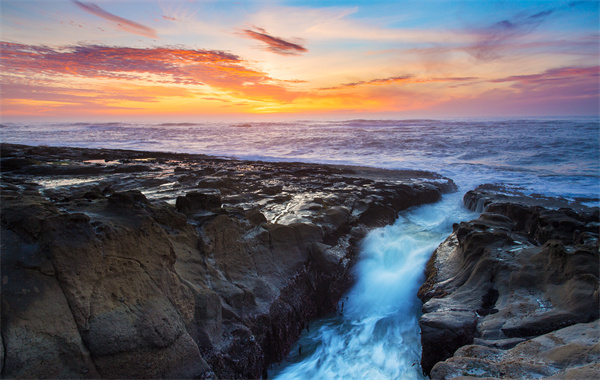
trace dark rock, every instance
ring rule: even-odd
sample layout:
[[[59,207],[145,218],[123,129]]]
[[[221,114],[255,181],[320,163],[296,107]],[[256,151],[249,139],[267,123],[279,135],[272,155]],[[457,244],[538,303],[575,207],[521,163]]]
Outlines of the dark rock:
[[[260,225],[267,222],[267,220],[265,216],[259,211],[255,209],[248,211],[245,216],[250,222],[251,223],[255,225]]]
[[[0,159],[0,172],[7,172],[19,170],[25,167],[39,164],[39,162],[30,158],[10,157]]]
[[[189,168],[179,167],[179,166],[175,168],[174,169],[174,173],[177,174],[187,173],[191,173],[193,169]]]
[[[91,200],[104,198],[106,196],[105,195],[102,190],[98,187],[94,187],[92,190],[88,191],[83,194],[83,198],[89,199]]]
[[[426,313],[421,317],[420,322],[423,352],[421,365],[424,372],[429,373],[435,364],[450,357],[459,348],[465,345],[473,343],[474,338],[477,336],[477,317],[475,313],[471,311],[455,311],[445,310],[445,311]]]
[[[2,204],[2,288],[2,330],[3,358],[2,378],[41,378],[54,377],[77,378],[95,378],[99,375],[87,349],[83,343],[67,299],[64,295],[50,256],[40,240],[44,235],[42,226],[45,220],[58,214],[58,210],[44,206],[43,200],[37,199],[41,204],[37,207],[34,198],[24,198]]]
[[[600,261],[598,247],[598,213],[565,209],[553,210],[540,207],[520,196],[518,203],[508,203],[508,196],[497,197],[490,193],[468,192],[464,204],[475,209],[483,204],[483,212],[478,219],[456,225],[452,234],[439,246],[427,265],[425,283],[419,291],[424,313],[420,320],[423,350],[422,369],[433,379],[445,379],[463,375],[514,378],[539,376],[544,377],[568,372],[579,366],[600,362],[600,354],[597,359],[588,356],[589,348],[576,348],[576,342],[555,341],[555,350],[571,350],[572,362],[558,364],[553,356],[526,343],[536,341],[543,342],[571,326],[575,329],[599,318],[598,284]],[[528,346],[530,351],[519,348]]]
[[[19,170],[20,173],[29,175],[46,176],[56,176],[79,175],[84,175],[88,176],[104,174],[107,170],[105,166],[87,165],[81,165],[61,164],[57,165],[49,164],[36,165],[26,166]]]
[[[591,323],[582,323],[520,342],[515,345],[508,345],[502,349],[493,348],[488,345],[467,345],[457,350],[453,357],[437,364],[433,368],[430,375],[432,379],[450,379],[464,376],[472,378],[510,378],[514,379],[529,378],[566,379],[590,379],[597,378],[600,358],[600,351],[597,346],[600,338],[600,327],[596,321]]]
[[[115,193],[115,191],[116,190],[112,189],[109,185],[102,190],[101,194],[106,197],[107,196],[109,196]]]
[[[283,189],[283,187],[282,185],[278,185],[276,186],[264,187],[261,192],[267,195],[277,195],[281,193]]]
[[[201,188],[212,189],[231,188],[235,188],[236,186],[235,182],[227,178],[228,177],[222,178],[216,178],[204,178],[198,182],[196,187]]]
[[[196,212],[209,210],[221,207],[221,197],[219,192],[206,192],[192,191],[194,192],[189,192],[184,196],[177,197],[176,206],[177,210],[185,214],[191,214]]]
[[[124,192],[116,192],[108,197],[109,205],[116,207],[134,207],[143,205],[148,204],[147,198],[138,190],[131,190]]]
[[[160,169],[146,165],[122,165],[112,170],[113,173],[134,173],[152,171],[156,171],[160,170]]]

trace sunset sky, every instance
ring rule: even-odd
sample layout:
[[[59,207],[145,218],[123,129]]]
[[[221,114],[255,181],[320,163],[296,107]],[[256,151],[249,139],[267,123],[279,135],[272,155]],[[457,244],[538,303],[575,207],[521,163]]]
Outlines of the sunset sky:
[[[598,115],[599,104],[599,1],[446,1],[442,0],[348,1],[205,1],[201,0],[151,1],[1,0],[1,99],[3,120],[107,120],[159,118],[166,120],[193,120],[201,118],[267,118],[272,117],[375,118],[493,116]]]

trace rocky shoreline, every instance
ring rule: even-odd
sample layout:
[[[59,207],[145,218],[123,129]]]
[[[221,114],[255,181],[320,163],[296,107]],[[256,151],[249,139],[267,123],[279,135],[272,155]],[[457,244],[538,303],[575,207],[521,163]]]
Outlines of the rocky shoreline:
[[[519,378],[596,379],[600,375],[599,276],[599,253],[598,234],[600,226],[598,209],[587,209],[583,207],[560,208],[565,202],[557,199],[537,199],[516,194],[506,195],[488,185],[468,192],[464,197],[465,207],[482,212],[478,219],[454,225],[454,232],[437,248],[427,266],[426,281],[418,293],[423,303],[423,315],[420,320],[423,347],[422,368],[432,379],[471,378]]]
[[[399,211],[420,204],[436,202],[442,194],[457,189],[452,181],[432,173],[293,163],[271,163],[233,160],[196,155],[100,149],[37,147],[2,144],[2,321],[0,362],[2,378],[261,378],[270,364],[281,360],[310,319],[332,312],[352,281],[349,271],[361,239],[370,228],[394,222]]]
[[[3,143],[1,153],[2,238],[1,257],[2,299],[0,356],[1,378],[261,378],[271,364],[282,360],[310,320],[335,311],[339,300],[352,283],[351,271],[361,239],[373,228],[394,222],[399,212],[413,206],[438,201],[443,193],[456,191],[453,181],[433,173],[297,163],[269,163],[170,153],[12,145]],[[470,378],[597,378],[600,370],[598,210],[557,199],[527,196],[486,184],[464,195],[465,207],[482,213],[477,219],[456,224],[451,235],[436,249],[426,268],[426,281],[418,292],[423,304],[422,327],[422,368],[431,379]]]

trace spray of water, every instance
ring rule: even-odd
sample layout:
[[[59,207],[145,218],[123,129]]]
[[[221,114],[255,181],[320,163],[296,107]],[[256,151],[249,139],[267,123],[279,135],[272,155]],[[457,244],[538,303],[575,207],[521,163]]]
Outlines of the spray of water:
[[[340,314],[311,324],[309,333],[301,337],[286,362],[271,371],[270,376],[277,379],[298,379],[302,378],[321,379],[424,379],[420,365],[421,350],[418,320],[420,315],[421,303],[416,294],[424,279],[424,266],[437,245],[451,232],[452,223],[474,216],[462,207],[459,193],[446,196],[440,203],[412,209],[401,214],[395,224],[372,231],[364,240],[360,259],[355,268],[357,282],[340,304]]]

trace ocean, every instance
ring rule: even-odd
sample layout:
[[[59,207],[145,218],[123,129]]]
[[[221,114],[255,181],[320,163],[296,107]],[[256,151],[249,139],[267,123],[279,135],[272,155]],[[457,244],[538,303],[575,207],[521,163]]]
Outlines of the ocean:
[[[581,117],[565,119],[551,118],[455,120],[376,120],[308,121],[239,124],[221,123],[4,123],[0,128],[0,142],[37,145],[109,148],[208,154],[218,156],[271,161],[294,161],[359,165],[395,169],[409,169],[433,171],[452,178],[465,191],[482,183],[500,183],[528,192],[551,196],[596,198],[600,195],[599,118]]]
[[[597,117],[561,118],[422,120],[359,120],[232,124],[226,123],[4,123],[0,128],[1,142],[35,145],[111,148],[192,153],[266,161],[293,161],[370,166],[383,168],[433,171],[453,179],[460,189],[457,193],[445,195],[439,203],[405,210],[393,225],[373,230],[363,241],[359,260],[354,269],[358,281],[340,303],[339,313],[313,322],[286,359],[269,372],[269,378],[288,379],[308,378],[315,379],[423,379],[419,364],[421,352],[418,322],[421,305],[415,294],[424,279],[423,268],[432,252],[451,232],[453,223],[475,218],[476,214],[462,207],[462,194],[481,184],[490,183],[526,193],[577,200],[590,206],[598,206],[600,194],[600,123]]]

